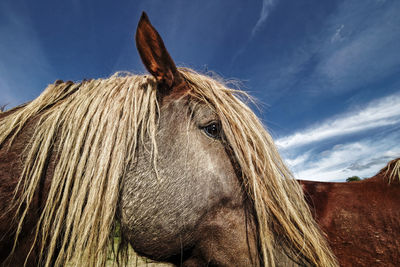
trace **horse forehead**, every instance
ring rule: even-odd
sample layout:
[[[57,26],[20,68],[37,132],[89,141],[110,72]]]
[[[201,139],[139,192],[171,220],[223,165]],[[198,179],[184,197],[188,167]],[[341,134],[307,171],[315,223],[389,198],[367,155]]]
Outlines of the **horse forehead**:
[[[161,106],[161,120],[169,121],[172,119],[177,119],[178,116],[180,120],[177,123],[185,121],[189,119],[193,122],[199,125],[203,125],[209,122],[219,120],[218,114],[215,108],[210,104],[200,100],[194,99],[188,95],[184,96],[174,100],[164,101]],[[171,127],[177,124],[169,124]]]
[[[191,109],[193,113],[192,119],[202,124],[209,122],[212,120],[218,120],[218,116],[216,110],[209,105],[210,104],[199,102],[201,103],[196,102],[198,103],[191,103]]]

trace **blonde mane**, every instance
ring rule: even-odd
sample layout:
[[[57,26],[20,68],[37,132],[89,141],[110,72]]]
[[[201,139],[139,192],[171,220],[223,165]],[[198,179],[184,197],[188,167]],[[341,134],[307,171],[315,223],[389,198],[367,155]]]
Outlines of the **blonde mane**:
[[[50,266],[57,244],[61,244],[61,249],[56,258],[55,266],[64,266],[66,261],[73,260],[76,265],[83,262],[88,266],[105,266],[113,229],[121,181],[128,163],[134,159],[138,140],[148,136],[153,142],[153,155],[156,155],[155,145],[156,115],[158,107],[154,80],[150,77],[140,76],[124,76],[115,75],[110,78],[87,81],[82,83],[62,83],[51,85],[36,99],[10,116],[3,119],[0,128],[0,145],[4,142],[9,135],[12,140],[26,123],[30,119],[41,113],[27,151],[25,163],[16,191],[23,191],[15,203],[18,208],[17,214],[23,214],[18,220],[18,227],[14,245],[14,249],[26,215],[36,191],[46,163],[55,145],[58,158],[47,199],[36,228],[35,242],[41,244],[40,251],[44,266]],[[50,243],[49,247],[45,248],[46,241]]]
[[[275,266],[279,251],[277,247],[283,249],[289,256],[302,264],[320,266],[337,266],[336,261],[312,216],[304,197],[301,188],[281,159],[272,138],[256,116],[241,98],[251,99],[245,92],[231,89],[226,86],[223,80],[198,74],[186,68],[182,73],[192,89],[191,94],[202,101],[211,104],[215,109],[221,121],[223,130],[229,145],[232,149],[236,159],[240,166],[244,183],[248,194],[253,201],[259,228],[259,238],[264,264],[268,266]]]
[[[35,242],[41,245],[40,249],[41,261],[44,266],[50,266],[54,257],[56,266],[71,262],[76,265],[95,266],[105,266],[114,228],[121,183],[129,163],[135,160],[135,149],[141,140],[150,139],[153,162],[156,170],[157,146],[155,140],[159,107],[156,95],[156,84],[152,77],[130,75],[126,76],[115,75],[107,79],[92,80],[80,83],[58,83],[51,85],[35,100],[2,119],[0,127],[0,147],[8,140],[12,141],[31,118],[39,118],[26,153],[26,159],[16,191],[22,192],[14,201],[20,215],[14,247],[49,157],[54,149],[57,154],[57,161],[48,196],[36,228]],[[194,101],[206,102],[215,109],[220,119],[226,139],[242,172],[243,184],[254,205],[259,231],[259,241],[264,264],[268,266],[275,266],[279,251],[283,250],[292,258],[303,264],[319,266],[337,266],[336,261],[309,210],[300,187],[282,161],[270,136],[256,116],[241,98],[248,98],[246,93],[228,88],[223,81],[200,74],[188,69],[178,69],[191,87],[190,95]],[[61,250],[56,253],[56,246],[61,244]],[[46,243],[51,245],[45,248]]]
[[[394,181],[400,181],[400,157],[389,162],[380,172],[381,173],[383,173],[385,177],[388,177],[389,184],[390,183]]]

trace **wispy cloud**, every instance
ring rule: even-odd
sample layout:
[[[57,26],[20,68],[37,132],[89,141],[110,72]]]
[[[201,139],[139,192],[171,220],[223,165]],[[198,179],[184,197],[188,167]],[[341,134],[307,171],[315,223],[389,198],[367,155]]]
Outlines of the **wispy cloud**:
[[[373,176],[391,160],[400,156],[400,146],[399,141],[400,135],[396,132],[385,137],[385,139],[377,140],[374,138],[369,138],[359,141],[351,143],[337,145],[320,153],[316,153],[312,150],[304,152],[299,156],[292,158],[286,158],[287,163],[293,171],[296,178],[307,180],[332,181],[344,181],[347,177],[356,176],[364,178]]]
[[[331,40],[332,44],[334,42],[336,42],[344,40],[343,35],[342,37],[341,31],[342,31],[344,27],[343,23],[336,31],[334,35],[332,36]]]
[[[400,18],[400,1],[393,1],[381,2],[374,0],[366,0],[364,1],[344,1],[340,3],[336,11],[332,13],[323,20],[319,21],[320,25],[315,26],[300,39],[296,48],[285,52],[275,64],[274,68],[270,68],[267,82],[269,90],[278,93],[287,91],[291,88],[297,91],[302,90],[313,96],[327,93],[336,94],[358,90],[361,86],[366,87],[398,73],[400,66],[400,54],[397,49],[400,45],[400,35],[395,33],[399,32]],[[260,27],[254,27],[256,32]]]
[[[261,27],[264,22],[265,22],[269,15],[271,10],[275,4],[276,1],[274,0],[263,0],[261,12],[258,20],[256,24],[253,28],[251,34],[251,38],[253,38],[256,33]]]
[[[253,39],[256,34],[261,28],[267,19],[274,5],[277,0],[263,0],[262,2],[262,6],[261,10],[260,15],[254,27],[252,28],[250,37],[245,41],[243,46],[239,49],[236,52],[233,56],[231,62],[231,66],[235,63],[238,57],[245,52],[247,47],[249,44]]]
[[[356,2],[346,1],[342,3],[337,12],[328,19],[325,26],[327,30],[323,32],[319,42],[321,42],[319,49],[316,55],[318,59],[313,75],[310,76],[308,83],[316,86],[320,92],[324,89],[339,91],[349,91],[384,78],[396,72],[400,66],[400,55],[397,51],[400,44],[400,36],[394,33],[399,31],[400,19],[398,13],[400,9],[400,2],[396,1],[392,1],[389,3],[381,3],[376,1]]]
[[[371,102],[364,107],[359,107],[357,111],[341,114],[309,128],[279,139],[276,142],[286,162],[291,168],[298,179],[327,181],[338,180],[342,181],[348,177],[356,175],[364,178],[373,176],[391,160],[400,156],[400,94],[396,93]],[[346,138],[352,134],[359,134],[356,141]],[[365,135],[361,134],[373,128],[378,130]],[[320,142],[328,139],[332,142]],[[327,148],[322,146],[330,143]]]
[[[347,113],[340,115],[333,119],[328,119],[319,124],[303,130],[294,133],[294,134],[276,140],[277,145],[282,149],[286,149],[318,142],[330,138],[338,137],[368,130],[375,128],[392,125],[400,123],[400,94],[394,94],[372,102],[365,107],[361,108],[354,112]]]

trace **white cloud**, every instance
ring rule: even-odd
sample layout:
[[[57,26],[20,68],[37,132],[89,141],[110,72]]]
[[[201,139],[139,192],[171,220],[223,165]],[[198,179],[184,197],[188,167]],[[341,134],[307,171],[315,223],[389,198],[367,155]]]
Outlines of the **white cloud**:
[[[394,94],[372,102],[364,108],[361,108],[357,111],[343,114],[334,119],[329,119],[319,124],[285,137],[277,139],[276,143],[280,149],[287,149],[314,143],[331,138],[352,134],[380,127],[394,125],[400,123],[400,94]]]
[[[285,159],[285,162],[289,165],[287,166],[292,166],[292,167],[304,164],[308,159],[309,161],[310,153],[303,153],[294,158],[289,158],[289,157]]]
[[[251,38],[253,38],[256,33],[260,28],[262,25],[266,20],[271,10],[275,3],[275,0],[263,0],[262,7],[261,11],[260,16],[256,24],[253,28],[251,34]]]
[[[328,119],[321,123],[309,128],[279,139],[276,142],[287,164],[293,171],[296,178],[307,180],[332,181],[344,180],[348,177],[356,175],[363,178],[373,176],[391,160],[400,156],[400,94],[398,93],[370,102],[366,107],[361,107],[356,111],[339,115],[333,119]],[[360,138],[356,141],[350,141],[346,138],[351,134],[359,134],[364,131],[368,133],[364,138]],[[331,138],[330,142],[320,142]],[[329,147],[326,147],[328,143],[335,143]],[[368,131],[372,129],[377,129],[377,131]]]
[[[331,42],[336,42],[344,40],[344,38],[341,33],[342,29],[343,31],[344,25],[342,24],[336,31],[332,38],[331,37]]]
[[[391,160],[400,156],[400,143],[398,142],[400,134],[395,133],[377,141],[375,138],[371,138],[352,143],[337,145],[330,149],[314,155],[313,151],[307,151],[294,158],[286,158],[286,162],[293,172],[297,179],[327,181],[344,181],[347,177],[354,176],[358,176],[364,178],[373,176]]]

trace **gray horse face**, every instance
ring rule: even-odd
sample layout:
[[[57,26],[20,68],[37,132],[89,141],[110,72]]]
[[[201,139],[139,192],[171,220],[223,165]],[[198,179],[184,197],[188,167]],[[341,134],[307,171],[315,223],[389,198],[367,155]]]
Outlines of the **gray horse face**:
[[[204,265],[209,264],[246,266],[256,264],[256,246],[253,218],[246,212],[244,194],[222,139],[218,119],[213,110],[208,105],[191,102],[187,96],[182,98],[168,102],[161,107],[158,133],[156,138],[158,150],[157,175],[154,169],[149,149],[140,145],[138,160],[128,173],[124,182],[120,205],[122,231],[136,251],[153,259],[167,260],[180,264],[181,257],[186,265]]]
[[[146,141],[138,146],[137,159],[127,173],[124,180],[119,204],[122,234],[137,252],[152,259],[168,261],[179,265],[192,266],[214,265],[223,266],[241,266],[258,265],[256,232],[254,220],[247,208],[244,194],[223,141],[218,118],[211,107],[189,98],[190,89],[167,51],[161,38],[144,13],[136,31],[136,44],[141,58],[146,68],[156,79],[160,104],[159,121],[156,139],[158,153],[156,165],[152,160],[151,149],[147,149]]]

